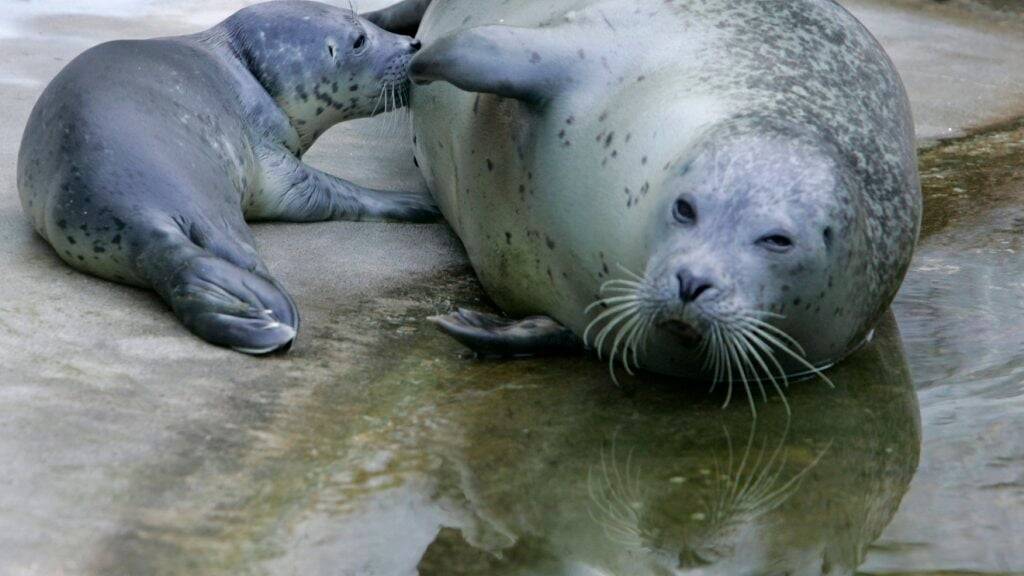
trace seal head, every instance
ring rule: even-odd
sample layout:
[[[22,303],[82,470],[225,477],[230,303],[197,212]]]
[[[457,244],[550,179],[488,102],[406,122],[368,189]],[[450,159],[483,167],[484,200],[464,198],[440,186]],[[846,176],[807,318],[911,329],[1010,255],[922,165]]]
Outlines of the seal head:
[[[421,46],[418,40],[389,33],[351,11],[338,9],[321,3],[297,0],[261,4],[241,10],[223,23],[231,48],[292,121],[306,149],[326,130],[338,123],[353,119],[369,117],[404,107],[408,100],[408,63]]]
[[[868,253],[862,185],[831,143],[819,135],[784,122],[748,118],[723,123],[710,131],[670,169],[653,202],[646,242],[651,254],[644,275],[634,281],[611,281],[610,290],[619,287],[618,298],[634,294],[640,303],[635,310],[657,334],[650,340],[664,347],[695,352],[693,361],[702,361],[705,374],[715,380],[766,380],[782,382],[794,374],[813,372],[838,360],[863,343],[874,320],[876,303],[885,285],[897,285],[900,277],[875,278]]]

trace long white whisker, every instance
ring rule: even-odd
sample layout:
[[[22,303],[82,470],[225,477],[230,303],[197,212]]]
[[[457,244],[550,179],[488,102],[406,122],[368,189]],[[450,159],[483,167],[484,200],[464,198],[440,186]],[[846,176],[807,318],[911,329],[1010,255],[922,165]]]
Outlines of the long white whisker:
[[[756,404],[748,382],[746,371],[740,358],[737,349],[737,345],[735,342],[735,337],[731,332],[727,332],[727,343],[729,354],[736,365],[738,373],[744,387],[753,416],[756,420],[757,414]],[[726,406],[728,406],[728,399]]]
[[[641,329],[637,331],[635,339],[632,343],[634,365],[639,368],[639,358],[641,351],[646,352],[646,347],[649,340],[649,336],[655,320],[655,315],[649,313],[645,322]]]
[[[802,357],[807,355],[805,350],[797,341],[784,331],[773,325],[753,317],[747,317],[745,321],[762,328],[789,343]]]
[[[747,332],[740,332],[739,337],[748,350],[750,354],[759,365],[764,370],[765,376],[769,379],[777,393],[781,398],[786,410],[787,414],[791,414],[791,410],[788,401],[784,392],[759,351],[755,347],[750,341],[754,338]]]
[[[604,311],[593,320],[590,323],[585,330],[583,336],[584,345],[589,345],[589,335],[591,330],[607,319],[620,314],[626,314],[639,307],[639,303],[627,302],[610,308]]]
[[[600,300],[592,304],[585,309],[585,313],[590,313],[596,308],[603,305],[611,307],[610,306],[627,302],[634,302],[638,300],[638,297],[634,294],[631,295],[617,296]]]
[[[621,324],[631,318],[636,309],[630,309],[628,312],[621,314],[610,320],[600,332],[595,339],[595,347],[598,351],[599,356],[606,340]],[[614,350],[611,355],[614,356]]]
[[[832,388],[836,388],[833,382],[819,369],[808,362],[805,357],[795,352],[774,336],[768,333],[759,327],[753,325],[749,327],[756,332],[762,338],[786,354],[826,382]]]
[[[723,329],[720,334],[720,342],[726,371],[727,393],[724,405],[725,408],[730,404],[733,393],[733,385],[734,381],[733,374],[733,368],[732,359],[728,349],[727,335]]]
[[[642,285],[646,285],[646,279],[618,263],[617,267],[624,273],[630,276]]]
[[[631,331],[643,317],[635,313],[619,330],[613,342],[609,356],[609,360],[613,368],[617,350],[625,335]],[[632,376],[634,374],[630,368],[625,358],[628,351],[628,345],[623,352],[625,371]]]
[[[733,334],[735,340],[737,351],[745,365],[749,367],[753,377],[761,393],[764,402],[768,401],[767,393],[759,377],[752,361],[748,354],[746,346],[746,342],[743,338],[743,331],[738,329]]]
[[[633,288],[640,288],[644,286],[644,283],[626,279],[612,279],[607,281],[602,285],[602,289],[612,286],[625,286]]]
[[[776,358],[773,349],[761,339],[761,337],[751,330],[747,330],[746,335],[751,342],[763,352],[773,364],[779,375],[784,387],[788,388],[789,384],[788,376],[781,364]]]

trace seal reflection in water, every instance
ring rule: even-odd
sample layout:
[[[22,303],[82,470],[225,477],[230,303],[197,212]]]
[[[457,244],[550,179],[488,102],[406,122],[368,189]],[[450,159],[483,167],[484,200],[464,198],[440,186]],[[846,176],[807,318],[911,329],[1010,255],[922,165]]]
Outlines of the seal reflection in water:
[[[289,348],[300,325],[293,301],[260,260],[246,220],[306,222],[340,219],[436,220],[434,201],[418,194],[370,190],[313,169],[300,160],[324,131],[340,122],[392,110],[406,102],[407,65],[420,43],[382,30],[350,11],[314,2],[291,0],[265,3],[242,10],[212,29],[192,36],[104,43],[75,58],[50,84],[38,102],[27,125],[19,157],[18,182],[22,203],[34,226],[66,262],[80,270],[110,280],[150,288],[158,292],[191,331],[210,342],[256,355]]]
[[[412,60],[410,74],[421,85],[412,94],[417,160],[443,212],[460,237],[488,294],[514,321],[464,310],[436,320],[443,329],[480,354],[514,356],[565,350],[583,341],[615,366],[686,376],[747,385],[748,400],[773,386],[780,392],[792,376],[819,372],[862,346],[896,293],[910,262],[919,227],[921,204],[912,121],[903,83],[882,48],[862,25],[833,0],[587,0],[567,2],[544,0],[410,0],[369,17],[393,29],[414,30],[427,47]]]
[[[571,391],[571,386],[496,387],[489,383],[487,394],[468,390],[451,418],[463,428],[464,447],[454,454],[462,496],[442,492],[438,499],[466,502],[472,509],[451,514],[455,518],[475,520],[450,523],[429,546],[417,569],[422,576],[453,576],[475,574],[569,576],[659,576],[693,574],[752,575],[776,574],[853,575],[895,514],[917,468],[921,439],[918,404],[892,315],[881,323],[877,339],[831,373],[837,390],[804,386],[791,396],[798,417],[790,417],[779,402],[765,407],[755,425],[744,409],[720,410],[710,404],[685,400],[670,386],[643,389],[626,405]],[[554,414],[573,414],[572,418],[537,418],[537,404]]]

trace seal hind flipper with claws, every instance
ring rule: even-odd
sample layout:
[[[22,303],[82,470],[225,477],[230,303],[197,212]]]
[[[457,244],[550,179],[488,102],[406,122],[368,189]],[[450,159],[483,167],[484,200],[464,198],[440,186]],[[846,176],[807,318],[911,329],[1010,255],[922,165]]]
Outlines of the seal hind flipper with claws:
[[[164,299],[187,328],[209,342],[254,355],[289,349],[299,328],[299,315],[291,298],[269,272],[257,252],[246,220],[309,222],[329,220],[391,220],[419,222],[436,220],[439,212],[431,198],[422,194],[371,190],[311,168],[300,159],[321,134],[339,122],[385,112],[406,101],[408,63],[420,43],[382,30],[350,11],[303,0],[281,0],[245,8],[211,30],[191,36],[105,43],[84,53],[67,66],[43,93],[28,122],[19,156],[18,183],[23,206],[35,228],[67,263],[82,271],[114,281],[151,288]]]
[[[460,308],[451,314],[429,318],[439,329],[464,345],[480,357],[489,358],[514,358],[558,354],[571,354],[582,350],[582,343],[571,331],[548,317],[532,317],[517,321],[490,314],[486,314]]]

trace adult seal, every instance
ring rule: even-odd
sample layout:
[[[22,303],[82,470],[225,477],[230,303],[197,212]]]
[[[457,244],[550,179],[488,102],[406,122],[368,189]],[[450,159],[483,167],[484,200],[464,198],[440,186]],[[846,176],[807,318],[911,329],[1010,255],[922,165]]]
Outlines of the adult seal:
[[[420,46],[416,40],[384,31],[351,12],[315,2],[279,1],[246,8],[209,31],[189,36],[102,44],[77,57],[50,84],[38,102],[27,125],[19,157],[18,182],[22,203],[34,226],[66,262],[80,270],[109,280],[151,288],[160,294],[188,328],[206,341],[256,355],[289,348],[300,325],[293,300],[271,275],[257,253],[247,220],[306,222],[340,219],[434,220],[437,208],[427,196],[370,190],[308,167],[300,159],[322,133],[338,122],[382,112],[405,100],[408,61]]]
[[[411,62],[411,76],[420,84],[412,93],[417,159],[441,209],[462,240],[488,294],[514,321],[463,311],[437,320],[443,329],[478,351],[516,355],[562,349],[577,337],[619,366],[723,382],[747,384],[748,399],[771,383],[780,391],[792,376],[819,372],[862,346],[893,299],[908,268],[920,226],[921,200],[912,118],[903,83],[881,46],[855,18],[832,0],[575,0],[571,2],[480,0],[415,0],[369,17],[398,29],[415,29],[426,46]]]

